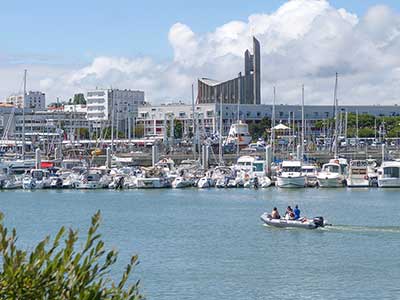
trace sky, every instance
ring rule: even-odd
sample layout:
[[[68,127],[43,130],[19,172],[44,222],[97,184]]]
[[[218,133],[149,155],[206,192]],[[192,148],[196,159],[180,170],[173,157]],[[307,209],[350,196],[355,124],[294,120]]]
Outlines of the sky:
[[[278,89],[278,103],[298,103],[302,84],[306,85],[306,104],[331,104],[333,96],[334,74],[339,72],[339,100],[344,104],[394,104],[400,101],[400,1],[303,0],[282,1],[258,0],[147,1],[117,0],[58,1],[40,0],[36,1],[5,1],[0,7],[0,101],[9,95],[22,90],[23,69],[28,69],[28,89],[46,92],[48,103],[59,97],[65,101],[76,92],[83,92],[98,87],[141,89],[145,91],[147,100],[153,103],[179,100],[190,103],[191,86],[200,76],[224,80],[231,78],[243,69],[243,52],[252,46],[251,39],[254,34],[260,41],[262,49],[262,103],[270,103],[273,85]]]

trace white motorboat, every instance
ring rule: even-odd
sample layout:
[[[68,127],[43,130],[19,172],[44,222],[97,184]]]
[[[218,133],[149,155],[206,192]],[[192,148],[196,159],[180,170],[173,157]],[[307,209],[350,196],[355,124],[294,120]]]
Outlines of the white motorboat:
[[[200,178],[197,183],[197,187],[201,189],[214,187],[215,186],[215,182],[214,179],[206,175],[206,176]]]
[[[254,186],[264,188],[271,186],[271,180],[266,174],[266,163],[264,160],[260,160],[254,157],[250,156],[240,156],[237,162],[233,167],[234,170],[238,172],[241,179],[245,188],[254,187]]]
[[[195,182],[194,179],[189,176],[182,175],[184,176],[179,176],[174,179],[172,183],[172,187],[175,188],[184,188],[191,187],[193,186]]]
[[[383,188],[388,187],[400,187],[400,161],[384,161],[381,166],[378,170],[378,186]]]
[[[137,188],[141,189],[156,188],[167,188],[171,187],[171,180],[167,175],[164,170],[160,167],[153,167],[149,168],[142,168],[142,173],[140,177],[138,176],[136,180],[137,182]]]
[[[95,190],[104,188],[104,183],[102,180],[103,175],[99,172],[92,170],[90,170],[81,175],[79,179],[79,183],[74,187],[81,190]]]
[[[368,164],[366,160],[351,160],[349,170],[346,181],[348,187],[369,187],[370,185],[370,181],[368,175]]]
[[[27,175],[23,177],[22,184],[23,189],[39,189],[50,188],[51,180],[49,171],[45,169],[32,169]]]
[[[317,178],[318,170],[316,166],[312,165],[302,165],[301,171],[302,169],[302,173],[305,177],[306,181],[306,186],[309,187],[314,187],[318,185]]]
[[[3,182],[2,189],[8,190],[19,189],[21,189],[22,188],[22,184],[23,176],[19,175],[11,175]]]
[[[137,188],[141,189],[156,188],[167,188],[171,187],[171,183],[169,179],[166,177],[138,177],[137,180]]]
[[[277,178],[276,185],[281,188],[304,188],[306,185],[306,177],[302,173],[301,166],[302,168],[302,161],[283,161],[279,172]]]
[[[300,220],[277,219],[273,219],[269,213],[263,213],[260,218],[267,225],[279,228],[293,228],[310,229],[314,229],[318,228],[323,227],[325,226],[325,222],[323,217],[316,217],[312,219],[304,218],[298,219]]]
[[[346,175],[345,177],[346,171],[347,161],[343,159],[334,159],[328,163],[323,165],[321,172],[318,173],[317,178],[319,187],[342,187],[345,185]]]

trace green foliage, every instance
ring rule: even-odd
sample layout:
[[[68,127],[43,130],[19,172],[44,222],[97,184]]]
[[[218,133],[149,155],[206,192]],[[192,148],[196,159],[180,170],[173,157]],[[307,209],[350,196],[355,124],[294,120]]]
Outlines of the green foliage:
[[[79,136],[81,139],[85,139],[89,138],[89,129],[87,128],[78,128],[78,132]]]
[[[91,225],[88,231],[86,240],[83,245],[82,249],[77,249],[78,232],[71,229],[67,232],[63,226],[52,242],[48,236],[43,240],[29,253],[24,250],[18,249],[16,245],[17,237],[15,228],[10,232],[3,224],[3,215],[0,216],[0,252],[1,256],[0,285],[0,299],[56,299],[65,300],[69,299],[86,300],[122,300],[127,299],[131,300],[144,299],[139,293],[139,281],[135,282],[133,285],[127,286],[127,282],[133,268],[138,262],[138,256],[132,256],[119,282],[115,283],[107,275],[117,260],[117,252],[113,250],[106,252],[101,236],[97,233],[100,222],[100,211],[92,217]]]
[[[251,123],[249,126],[249,132],[252,137],[253,140],[256,140],[261,137],[261,138],[266,139],[268,134],[268,130],[270,129],[271,125],[271,120],[268,118],[264,118],[258,123]]]
[[[86,104],[86,100],[84,96],[84,94],[80,93],[76,94],[75,93],[72,104],[77,105],[77,104],[81,104],[85,105]]]
[[[174,120],[174,137],[177,138],[182,138],[183,134],[183,126],[182,121],[176,120]]]
[[[143,124],[139,124],[135,126],[135,137],[140,138],[144,137],[144,126]]]

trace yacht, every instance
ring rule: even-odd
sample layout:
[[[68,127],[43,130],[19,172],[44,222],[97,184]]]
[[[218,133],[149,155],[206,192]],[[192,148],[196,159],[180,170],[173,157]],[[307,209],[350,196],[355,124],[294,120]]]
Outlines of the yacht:
[[[302,162],[297,160],[291,161],[283,161],[279,172],[277,177],[276,186],[283,188],[304,188],[306,185],[306,176],[302,174]]]
[[[140,177],[137,177],[137,188],[143,189],[154,188],[167,188],[171,187],[171,181],[170,179],[163,169],[158,167],[153,167],[149,168],[142,168],[143,172]]]
[[[349,170],[346,181],[348,187],[368,187],[370,186],[370,182],[368,174],[368,162],[365,160],[351,160]]]
[[[226,144],[236,144],[239,140],[239,146],[241,147],[245,147],[250,144],[251,140],[251,136],[249,132],[248,126],[249,125],[241,121],[238,122],[240,123],[235,123],[231,125],[226,142]]]
[[[321,172],[318,173],[317,178],[319,187],[343,187],[346,181],[346,177],[347,161],[344,159],[333,159],[328,163],[323,165]]]
[[[400,187],[400,161],[384,161],[381,166],[378,170],[378,186],[383,188],[386,187]]]

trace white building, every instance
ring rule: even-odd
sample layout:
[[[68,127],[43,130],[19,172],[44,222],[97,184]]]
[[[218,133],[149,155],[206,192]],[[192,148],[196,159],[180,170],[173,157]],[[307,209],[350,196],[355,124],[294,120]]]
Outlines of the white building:
[[[26,94],[24,102],[24,95],[22,94],[15,94],[10,96],[6,99],[6,103],[12,104],[19,108],[25,107],[26,108],[30,108],[36,110],[44,110],[46,106],[46,100],[45,93],[43,93],[39,91],[30,91]]]
[[[127,127],[128,122],[137,116],[138,106],[143,105],[144,103],[144,91],[111,89],[97,89],[99,90],[88,91],[86,99],[87,101],[87,117],[94,127],[99,128],[108,124],[108,127],[113,117],[117,128],[120,127]]]
[[[155,106],[149,105],[139,107],[138,114],[136,121],[137,125],[143,126],[145,136],[163,136],[167,127],[174,120],[182,123],[183,131],[184,135],[188,134],[190,129],[192,131],[193,121],[193,106],[181,103],[172,103],[168,104]],[[215,104],[196,104],[194,108],[195,114],[195,118],[197,125],[201,130],[200,131],[207,134],[216,132],[218,124],[217,123],[215,109]]]

